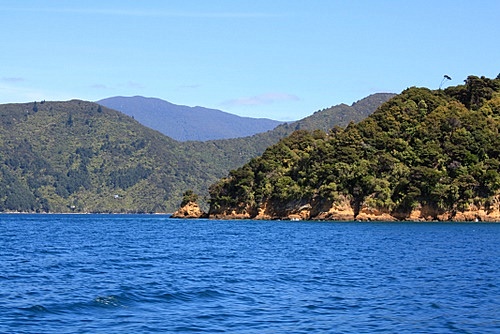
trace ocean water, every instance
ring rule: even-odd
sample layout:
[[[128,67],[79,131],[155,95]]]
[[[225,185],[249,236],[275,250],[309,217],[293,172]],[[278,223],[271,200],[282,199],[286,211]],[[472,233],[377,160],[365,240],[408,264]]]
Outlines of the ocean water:
[[[172,332],[247,333],[500,333],[500,224],[464,223],[370,223],[178,220],[159,215],[0,215],[0,333],[168,333]]]

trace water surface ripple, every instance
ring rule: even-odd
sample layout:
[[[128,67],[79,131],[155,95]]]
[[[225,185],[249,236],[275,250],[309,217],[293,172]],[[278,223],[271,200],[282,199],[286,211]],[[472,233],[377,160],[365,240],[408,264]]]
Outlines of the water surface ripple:
[[[420,223],[365,223],[179,220],[157,215],[0,215],[0,333],[143,333],[164,332],[291,333],[500,333],[500,224]]]

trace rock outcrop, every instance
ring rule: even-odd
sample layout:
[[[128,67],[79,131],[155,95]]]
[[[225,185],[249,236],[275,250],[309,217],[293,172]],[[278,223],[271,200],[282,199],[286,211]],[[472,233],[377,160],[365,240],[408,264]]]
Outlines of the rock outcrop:
[[[194,219],[199,218],[203,218],[207,216],[205,212],[202,211],[199,205],[195,202],[188,202],[188,203],[180,208],[175,212],[173,213],[171,217],[174,218],[190,218]]]
[[[350,202],[350,198],[346,197],[342,197],[336,201],[332,203],[321,203],[321,209],[313,210],[312,219],[317,220],[324,220],[347,221],[351,221],[355,219],[355,213],[353,208]],[[314,211],[318,211],[315,214]]]

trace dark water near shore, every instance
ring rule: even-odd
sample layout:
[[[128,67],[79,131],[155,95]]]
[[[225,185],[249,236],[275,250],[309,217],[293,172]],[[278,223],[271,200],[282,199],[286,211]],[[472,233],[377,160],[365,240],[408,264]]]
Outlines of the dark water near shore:
[[[500,224],[416,223],[365,223],[175,220],[162,216],[140,215],[0,215],[0,333],[139,333],[162,332],[305,333],[500,333]]]

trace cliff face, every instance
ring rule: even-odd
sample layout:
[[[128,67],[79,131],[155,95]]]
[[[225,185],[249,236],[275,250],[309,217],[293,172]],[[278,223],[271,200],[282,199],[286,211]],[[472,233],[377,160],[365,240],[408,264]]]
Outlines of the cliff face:
[[[287,220],[320,220],[343,221],[457,221],[455,222],[465,221],[500,222],[500,195],[493,198],[488,207],[481,205],[479,206],[472,204],[465,210],[442,211],[425,205],[420,205],[408,212],[392,212],[383,208],[377,208],[371,207],[363,203],[357,213],[352,204],[352,199],[348,197],[343,196],[333,203],[317,202],[309,203],[281,204],[277,203],[265,202],[258,210],[254,210],[247,206],[239,209],[231,208],[221,208],[216,212],[209,212],[209,218],[226,219]]]

